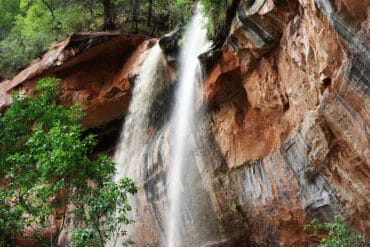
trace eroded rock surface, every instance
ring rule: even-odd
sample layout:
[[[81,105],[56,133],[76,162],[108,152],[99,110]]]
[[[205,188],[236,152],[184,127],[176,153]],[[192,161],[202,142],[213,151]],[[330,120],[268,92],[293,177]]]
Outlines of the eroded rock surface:
[[[61,92],[59,96],[60,103],[64,105],[69,106],[77,102],[82,103],[86,114],[84,122],[84,126],[88,128],[97,127],[108,123],[115,119],[122,118],[127,110],[131,96],[132,84],[140,66],[145,56],[145,51],[153,45],[153,42],[149,41],[142,43],[146,38],[137,34],[136,36],[101,32],[103,33],[80,33],[74,34],[66,40],[53,46],[50,51],[43,56],[40,60],[34,62],[28,67],[17,75],[11,80],[0,83],[0,110],[5,108],[11,103],[11,94],[14,90],[18,90],[21,94],[26,95],[32,92],[36,81],[41,77],[53,76],[61,79]]]
[[[255,1],[249,6],[245,0],[241,2],[228,42],[223,48],[221,57],[208,75],[206,83],[208,101],[212,103],[212,130],[215,142],[227,166],[219,175],[222,181],[227,181],[225,191],[234,191],[242,215],[246,215],[251,242],[259,246],[283,246],[314,245],[316,240],[303,231],[301,226],[315,216],[329,221],[336,214],[343,214],[354,228],[368,238],[370,227],[369,209],[370,185],[366,178],[370,176],[369,93],[369,11],[368,3],[363,2],[331,1]],[[219,202],[228,200],[221,195]],[[216,198],[220,193],[214,191]]]
[[[185,207],[183,211],[185,246],[316,246],[319,240],[303,230],[303,225],[316,217],[329,221],[336,215],[343,215],[353,228],[368,239],[370,227],[369,209],[370,185],[367,179],[370,175],[369,94],[369,16],[370,10],[368,4],[361,1],[271,1],[241,1],[231,27],[230,34],[222,48],[201,56],[207,72],[204,96],[208,113],[197,122],[197,133],[191,137],[195,152],[189,154],[188,169],[183,179]],[[166,183],[171,151],[171,121],[152,136],[140,168],[145,186],[145,193],[140,196],[141,206],[150,211],[153,218],[152,236],[159,236],[155,240],[136,238],[138,246],[165,245],[165,237]],[[197,225],[197,219],[205,215],[209,224]],[[199,206],[194,208],[194,196]],[[143,232],[137,227],[135,234]],[[139,217],[138,222],[146,222]]]

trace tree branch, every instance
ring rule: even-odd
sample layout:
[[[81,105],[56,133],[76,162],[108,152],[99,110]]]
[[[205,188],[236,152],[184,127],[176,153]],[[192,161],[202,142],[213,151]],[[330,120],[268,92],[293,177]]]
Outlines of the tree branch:
[[[53,10],[50,4],[46,2],[48,1],[45,0],[41,0],[42,2],[47,8],[50,12],[52,16],[53,19],[55,19],[54,11]]]

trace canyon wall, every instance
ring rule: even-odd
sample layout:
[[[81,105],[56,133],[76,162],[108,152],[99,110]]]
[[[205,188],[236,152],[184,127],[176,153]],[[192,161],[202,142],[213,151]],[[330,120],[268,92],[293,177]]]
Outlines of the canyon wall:
[[[187,172],[182,181],[185,203],[183,217],[185,246],[316,246],[319,240],[309,232],[304,232],[303,226],[313,218],[329,221],[336,215],[343,215],[352,228],[368,238],[370,228],[369,207],[370,192],[368,178],[370,174],[369,95],[369,4],[365,1],[241,1],[231,25],[230,34],[222,47],[201,56],[205,62],[206,78],[204,85],[203,103],[197,110],[206,112],[197,121],[197,133],[191,137],[195,151],[189,154]],[[137,163],[142,175],[139,179],[143,185],[139,193],[138,217],[133,236],[138,246],[157,246],[162,244],[165,235],[166,183],[171,150],[170,136],[172,132],[171,122],[165,122],[151,137],[142,161]],[[148,226],[148,213],[152,223]]]
[[[299,244],[310,245],[313,241],[300,227],[313,217],[329,220],[338,214],[343,215],[351,225],[364,235],[368,236],[370,223],[369,212],[369,156],[370,152],[369,131],[369,7],[366,1],[288,1],[280,3],[269,1],[256,1],[250,6],[242,2],[235,18],[228,41],[220,51],[219,58],[210,70],[206,83],[207,98],[211,105],[212,131],[216,145],[219,149],[225,162],[224,172],[216,172],[223,182],[222,191],[233,191],[233,199],[243,215],[247,217],[252,231],[251,240],[258,245],[270,245],[295,246]],[[214,192],[218,207],[222,207],[227,196]],[[212,191],[221,190],[219,184]]]
[[[335,215],[342,215],[353,229],[369,239],[370,223],[370,88],[370,9],[368,1],[297,0],[293,1],[241,0],[231,24],[229,35],[222,46],[202,55],[205,69],[204,93],[198,95],[196,133],[189,138],[193,145],[193,152],[189,153],[187,173],[182,179],[186,204],[183,209],[185,246],[317,246],[319,239],[303,229],[303,225],[318,217],[324,220],[332,220]],[[0,82],[0,106],[3,110],[10,102],[11,92],[15,89],[25,94],[30,93],[36,80],[42,76],[58,76],[61,80],[60,103],[68,106],[75,102],[82,102],[87,115],[83,123],[87,129],[100,133],[102,150],[113,150],[121,124],[129,104],[133,85],[148,51],[157,41],[140,36],[130,36],[119,34],[98,33],[94,34],[77,34],[54,46],[41,60],[34,63],[11,80]],[[173,128],[169,116],[173,99],[173,85],[158,94],[153,104],[147,143],[144,154],[137,163],[138,176],[134,178],[139,186],[135,207],[135,224],[129,228],[130,238],[136,242],[135,246],[165,246],[165,212],[167,208],[166,181],[172,148],[170,141]],[[162,61],[172,71],[171,64],[176,64],[172,55],[170,61]]]

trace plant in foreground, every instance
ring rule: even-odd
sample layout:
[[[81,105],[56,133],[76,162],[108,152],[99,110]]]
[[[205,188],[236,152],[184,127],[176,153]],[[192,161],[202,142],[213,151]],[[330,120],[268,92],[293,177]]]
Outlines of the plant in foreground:
[[[83,129],[79,123],[83,115],[80,106],[74,106],[69,109],[55,103],[55,98],[58,92],[58,80],[53,78],[46,78],[39,81],[36,87],[36,94],[21,98],[17,93],[13,97],[13,104],[0,116],[0,246],[16,246],[20,237],[36,240],[41,244],[49,246],[58,246],[58,240],[61,233],[67,230],[73,235],[69,246],[103,246],[112,237],[126,234],[122,226],[131,223],[126,214],[131,208],[127,200],[128,195],[136,193],[136,187],[131,179],[125,178],[115,182],[112,176],[115,171],[114,161],[106,155],[99,155],[94,160],[90,157],[97,142],[94,136],[84,134]]]

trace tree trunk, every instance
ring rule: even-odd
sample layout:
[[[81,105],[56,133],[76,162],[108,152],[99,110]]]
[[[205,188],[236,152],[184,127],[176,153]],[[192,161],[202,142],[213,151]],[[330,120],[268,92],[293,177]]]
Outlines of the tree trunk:
[[[104,18],[104,24],[103,29],[106,30],[113,30],[115,28],[115,24],[113,18],[111,10],[111,1],[109,0],[103,0]]]
[[[147,26],[149,27],[151,26],[152,16],[152,10],[153,0],[149,0],[148,14],[147,21]]]
[[[132,15],[131,24],[131,29],[133,29],[135,25],[135,30],[134,29],[133,33],[137,33],[138,31],[138,15],[137,17],[138,13],[138,0],[134,0],[132,6],[132,13],[131,11]]]
[[[93,0],[90,0],[89,3],[89,11],[92,18],[93,15],[93,10],[94,4]]]
[[[50,12],[52,16],[53,19],[55,19],[55,17],[53,9],[51,5],[46,0],[42,0],[42,2],[47,8]]]

